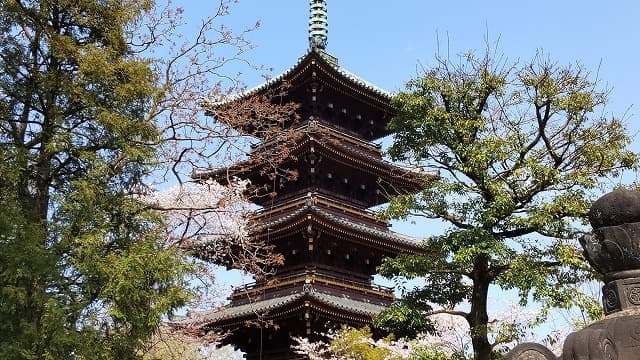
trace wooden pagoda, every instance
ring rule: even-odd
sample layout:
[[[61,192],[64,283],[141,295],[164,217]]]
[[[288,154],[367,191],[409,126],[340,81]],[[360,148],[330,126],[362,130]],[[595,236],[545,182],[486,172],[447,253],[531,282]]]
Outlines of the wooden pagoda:
[[[284,166],[297,169],[298,176],[295,181],[276,181],[265,173],[262,162],[251,161],[253,157],[276,145],[268,139],[253,149],[247,161],[228,168],[215,170],[199,175],[224,181],[230,175],[248,179],[264,193],[272,196],[256,196],[256,202],[264,208],[257,215],[252,235],[268,240],[284,258],[284,264],[272,278],[235,289],[226,308],[204,315],[207,330],[231,332],[224,340],[246,352],[248,359],[295,359],[290,349],[292,336],[304,336],[315,340],[328,330],[344,324],[359,327],[371,323],[373,318],[394,300],[393,290],[371,283],[376,268],[384,258],[404,252],[414,253],[422,251],[416,239],[389,231],[389,223],[378,220],[367,208],[387,202],[389,194],[417,191],[430,176],[386,162],[379,146],[371,142],[389,134],[386,125],[393,112],[390,94],[361,79],[339,66],[337,59],[325,52],[327,28],[325,0],[311,0],[310,34],[310,49],[294,66],[278,77],[236,98],[258,94],[286,82],[290,86],[286,94],[287,100],[298,103],[299,122],[292,125],[297,136],[294,145],[287,149],[291,156]]]

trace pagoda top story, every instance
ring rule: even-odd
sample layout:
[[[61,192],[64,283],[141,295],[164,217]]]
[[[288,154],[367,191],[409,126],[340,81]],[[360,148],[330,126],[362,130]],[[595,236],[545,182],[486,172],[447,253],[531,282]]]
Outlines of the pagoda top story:
[[[282,145],[254,132],[261,142],[252,149],[248,159],[225,168],[217,168],[194,173],[195,178],[211,178],[223,183],[230,177],[248,178],[256,187],[253,201],[262,206],[290,200],[309,193],[322,193],[346,191],[351,195],[340,198],[344,203],[363,208],[368,208],[387,202],[390,196],[418,191],[425,183],[433,180],[437,175],[424,173],[418,170],[407,168],[384,161],[380,145],[371,142],[391,134],[387,126],[395,111],[391,103],[392,94],[368,82],[340,66],[337,59],[326,52],[328,28],[326,0],[310,0],[310,14],[308,32],[309,47],[307,52],[292,66],[281,74],[250,90],[210,101],[204,106],[210,109],[209,115],[215,116],[214,108],[228,106],[242,106],[243,101],[265,95],[274,103],[293,103],[299,105],[296,111],[296,118],[284,122],[284,127],[304,136],[288,146],[288,151],[299,160],[295,165],[287,164],[290,168],[297,168],[299,175],[307,171],[314,173],[309,178],[304,176],[294,184],[284,180],[280,185],[261,186],[270,182],[263,170],[265,158],[258,153],[271,153],[280,151],[272,147]],[[255,119],[244,129],[248,133],[252,133],[250,126],[273,120],[267,119]],[[320,169],[311,158],[325,161]],[[338,171],[346,174],[338,177]],[[270,197],[277,192],[277,198]]]
[[[391,103],[393,94],[361,78],[339,65],[337,58],[326,52],[328,28],[326,0],[310,0],[310,15],[308,31],[309,48],[305,54],[299,58],[295,64],[279,75],[251,89],[232,95],[206,101],[205,108],[213,108],[226,104],[234,103],[266,92],[286,83],[289,86],[284,101],[294,101],[304,99],[299,112],[301,123],[320,120],[321,124],[333,127],[341,131],[368,141],[372,141],[388,135],[387,124],[394,112]]]

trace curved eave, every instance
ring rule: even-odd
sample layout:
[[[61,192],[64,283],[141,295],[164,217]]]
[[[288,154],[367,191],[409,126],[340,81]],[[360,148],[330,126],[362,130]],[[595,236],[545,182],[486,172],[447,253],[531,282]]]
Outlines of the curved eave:
[[[268,236],[273,240],[305,229],[310,223],[322,230],[349,241],[354,241],[364,245],[375,247],[393,254],[402,253],[421,253],[425,251],[421,245],[423,240],[418,238],[408,236],[387,230],[378,229],[370,224],[336,214],[319,206],[311,204],[307,204],[290,212],[283,214],[274,215],[275,220],[266,221],[258,225],[253,231],[259,236],[267,236],[263,229],[270,229]]]
[[[392,188],[409,192],[419,191],[429,182],[438,178],[437,174],[424,172],[396,165],[359,148],[355,146],[350,146],[343,142],[329,141],[321,141],[314,138],[307,138],[291,149],[293,155],[300,157],[309,153],[311,145],[317,146],[318,152],[345,166],[357,169],[380,179],[382,183],[388,185]],[[207,172],[194,173],[192,176],[197,179],[213,178],[218,181],[233,177],[240,177],[249,178],[257,175],[261,168],[261,163],[247,159],[230,167],[217,169]]]
[[[185,318],[175,322],[178,326],[183,322],[195,321],[208,327],[218,327],[222,328],[244,324],[248,320],[253,319],[259,316],[263,319],[271,320],[283,317],[306,308],[337,318],[354,321],[367,321],[384,310],[386,306],[349,298],[332,295],[312,289],[295,293],[288,295],[237,306],[229,306],[217,311],[199,314],[193,319]]]
[[[347,145],[347,143],[330,141],[320,141],[313,139],[311,141],[319,146],[325,154],[343,165],[355,168],[380,178],[397,189],[404,189],[410,192],[414,192],[423,188],[425,184],[437,178],[437,175],[399,166],[383,159],[375,156],[356,147]],[[303,155],[309,151],[304,151],[299,155]]]
[[[302,56],[297,61],[294,65],[279,75],[251,89],[228,96],[216,99],[203,99],[203,106],[205,108],[221,106],[245,99],[273,88],[287,82],[294,82],[310,65],[316,65],[330,77],[338,83],[356,93],[371,99],[375,100],[382,106],[391,110],[390,104],[393,94],[361,78],[349,71],[339,66],[335,58],[322,50],[314,48],[311,48]],[[314,60],[319,60],[319,63],[315,63]]]
[[[195,171],[190,174],[191,178],[195,180],[201,180],[212,179],[221,183],[225,184],[227,180],[236,177],[245,179],[251,176],[251,173],[258,171],[262,164],[253,160],[249,159],[234,164],[228,167],[222,167],[201,171]]]

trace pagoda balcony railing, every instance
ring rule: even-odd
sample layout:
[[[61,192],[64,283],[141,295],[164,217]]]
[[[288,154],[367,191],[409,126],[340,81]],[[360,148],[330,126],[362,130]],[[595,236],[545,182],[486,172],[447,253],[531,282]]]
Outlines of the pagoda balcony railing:
[[[298,132],[312,130],[329,133],[334,137],[382,155],[382,144],[369,142],[360,138],[353,132],[341,126],[326,122],[321,122],[313,120],[304,122],[292,130]],[[278,143],[276,139],[269,139],[258,144],[252,145],[250,153],[254,153],[259,152],[266,148],[268,148]]]
[[[230,299],[236,299],[248,295],[253,296],[266,290],[272,290],[305,284],[316,284],[358,291],[391,299],[395,298],[393,288],[369,282],[356,281],[345,277],[336,276],[317,272],[314,270],[309,270],[303,273],[294,274],[281,277],[268,282],[252,283],[240,286],[234,288]]]
[[[326,196],[324,197],[331,197],[342,202],[343,203],[362,211],[368,214],[372,214],[372,212],[366,208],[371,207],[366,202],[358,200],[346,195],[333,191],[316,187],[317,186],[309,186],[278,196],[277,201],[273,203],[274,208],[281,205],[301,197],[305,197],[308,193],[321,194]],[[263,211],[268,211],[268,209],[264,209]]]

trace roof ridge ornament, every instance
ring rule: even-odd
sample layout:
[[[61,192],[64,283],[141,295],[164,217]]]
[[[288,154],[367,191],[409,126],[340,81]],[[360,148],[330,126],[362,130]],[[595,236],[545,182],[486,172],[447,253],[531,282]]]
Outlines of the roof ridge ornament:
[[[309,46],[313,49],[325,50],[327,45],[328,33],[327,0],[310,0],[309,36]]]

